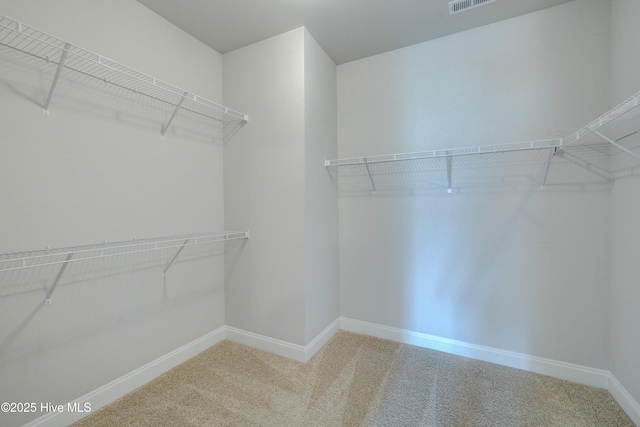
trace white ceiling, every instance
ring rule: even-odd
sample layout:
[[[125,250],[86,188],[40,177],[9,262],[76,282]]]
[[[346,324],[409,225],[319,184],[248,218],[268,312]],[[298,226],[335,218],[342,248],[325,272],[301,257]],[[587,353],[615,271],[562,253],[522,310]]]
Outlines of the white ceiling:
[[[220,53],[225,53],[302,26],[306,28],[336,64],[340,64],[517,16],[561,4],[572,0],[500,0],[450,16],[448,12],[448,0],[137,0],[142,4]]]

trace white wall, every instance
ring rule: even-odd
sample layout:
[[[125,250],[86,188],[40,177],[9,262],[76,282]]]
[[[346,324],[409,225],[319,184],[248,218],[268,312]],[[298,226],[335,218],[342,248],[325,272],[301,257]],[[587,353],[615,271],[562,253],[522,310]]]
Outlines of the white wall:
[[[162,142],[159,130],[171,111],[161,110],[159,104],[70,73],[63,73],[51,105],[51,117],[43,117],[42,108],[56,67],[1,47],[0,54],[0,190],[3,200],[0,212],[0,252],[6,252],[131,239],[223,229],[222,129],[179,116]],[[175,252],[165,251],[69,265],[54,294],[52,305],[43,306],[45,287],[50,286],[60,267],[0,274],[0,393],[3,401],[51,402],[62,405],[224,325],[224,278],[222,248],[213,246],[201,250],[185,249],[164,282],[161,270]],[[222,102],[222,57],[132,0],[100,1],[70,0],[0,0],[0,13],[217,102]],[[20,416],[0,415],[1,425],[17,425],[42,414]]]
[[[611,271],[610,368],[613,374],[634,398],[636,402],[640,402],[640,373],[638,369],[638,361],[640,357],[640,311],[637,304],[640,299],[640,275],[638,271],[637,255],[640,250],[640,224],[637,220],[640,216],[640,186],[638,161],[624,154],[613,157],[612,162],[613,169],[617,171],[617,178],[611,195],[611,230],[612,236]],[[640,29],[637,24],[637,19],[640,15],[640,2],[633,0],[613,0],[612,5],[611,25],[612,29],[612,55],[611,106],[614,106],[640,90],[640,78],[638,74],[640,59],[637,54],[637,48],[640,44]],[[620,141],[628,148],[636,150],[640,147],[640,138],[636,135]]]
[[[226,310],[226,325],[292,343],[303,344],[305,329],[304,318],[305,246],[304,81],[304,29],[300,28],[223,55],[225,103],[237,105],[249,113],[250,122],[227,143],[224,148],[225,222],[227,228],[249,228],[252,234],[236,264],[227,259]]]
[[[545,191],[538,190],[538,176],[528,176],[516,185],[492,185],[469,181],[467,187],[456,178],[465,168],[495,175],[514,171],[504,165],[516,160],[505,155],[503,163],[487,159],[454,163],[452,195],[441,187],[424,192],[407,190],[373,195],[351,191],[348,177],[341,177],[340,220],[340,312],[342,316],[487,346],[599,368],[607,368],[608,311],[607,307],[609,198],[606,186],[582,186],[583,170],[554,159]],[[517,142],[566,136],[608,109],[609,85],[609,3],[596,0],[580,0],[517,18],[338,66],[338,146],[340,158],[445,148]],[[386,177],[394,176],[395,170],[389,167]],[[446,173],[442,162],[443,181]]]
[[[306,277],[305,306],[306,319],[305,328],[305,345],[311,341],[325,328],[339,316],[338,221],[338,204],[337,191],[329,175],[323,166],[324,160],[337,157],[337,95],[336,66],[309,33],[305,30],[305,213],[306,217],[305,234]]]
[[[324,158],[336,155],[336,100],[335,65],[303,27],[223,55],[225,103],[239,105],[250,113],[250,122],[225,145],[225,222],[227,228],[248,227],[251,231],[251,240],[243,247],[236,247],[237,262],[230,256],[227,261],[226,321],[229,326],[301,346],[307,345],[312,339],[338,317],[337,194],[330,178],[323,166]]]

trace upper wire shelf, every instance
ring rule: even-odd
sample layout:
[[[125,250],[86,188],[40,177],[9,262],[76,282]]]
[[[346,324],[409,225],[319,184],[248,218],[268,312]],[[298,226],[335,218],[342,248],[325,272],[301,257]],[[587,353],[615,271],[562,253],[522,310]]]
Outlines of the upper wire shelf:
[[[248,122],[248,115],[224,106],[133,69],[100,55],[79,47],[0,14],[0,44],[17,50],[58,66],[44,109],[44,114],[49,115],[49,104],[62,69],[69,69],[82,74],[139,94],[145,95],[174,107],[175,111],[162,130],[162,137],[179,110],[185,110],[218,122],[237,121]]]
[[[640,161],[640,154],[630,150],[619,143],[619,141],[640,131],[640,92],[638,92],[580,129],[570,136],[564,139],[563,149],[576,145],[591,145],[607,143],[615,147]]]
[[[598,136],[595,132],[604,133],[610,138],[616,140],[623,138],[628,135],[637,132],[640,127],[640,109],[636,108],[640,105],[640,91],[580,129],[570,136],[564,139],[563,147],[567,147],[576,144],[602,143],[602,138]]]
[[[465,184],[483,183],[497,180],[501,183],[514,183],[518,175],[525,178],[525,182],[535,179],[544,190],[551,161],[555,157],[564,159],[565,163],[571,163],[596,176],[599,181],[610,182],[613,174],[606,160],[611,154],[611,147],[640,160],[640,153],[623,146],[621,140],[640,132],[640,91],[566,138],[528,142],[447,149],[373,156],[325,160],[325,167],[338,170],[337,178],[347,178],[351,184],[343,186],[352,191],[363,191],[393,190],[402,186],[412,189],[431,185],[437,188],[446,187],[451,194],[454,179]],[[510,154],[508,161],[504,157],[501,162],[494,156],[485,156],[493,153]],[[453,158],[467,156],[467,161],[458,160],[454,163]],[[540,163],[544,165],[541,172],[534,173],[532,168],[537,165],[537,171],[540,171]],[[457,169],[457,175],[453,174],[454,165]],[[475,160],[471,160],[472,155],[478,155]]]

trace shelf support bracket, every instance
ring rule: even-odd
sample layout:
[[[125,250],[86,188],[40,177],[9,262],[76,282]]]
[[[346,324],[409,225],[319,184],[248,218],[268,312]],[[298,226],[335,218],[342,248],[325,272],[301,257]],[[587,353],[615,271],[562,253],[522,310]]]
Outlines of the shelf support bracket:
[[[58,64],[55,75],[48,94],[45,104],[43,108],[43,116],[50,116],[49,108],[55,89],[65,63],[69,51],[71,47],[71,43],[65,43],[65,45]]]
[[[165,267],[163,271],[163,275],[166,276],[167,272],[174,262],[178,257],[185,246],[189,241],[191,239],[186,239],[173,257]]]
[[[161,131],[161,139],[164,140],[165,136],[166,133],[170,125],[174,119],[177,113],[180,109],[185,99],[189,92],[185,92],[176,106],[175,110],[174,111],[168,121],[163,127]]]
[[[45,305],[50,305],[52,302],[52,295],[56,287],[63,275],[71,259],[74,254],[69,252],[66,257],[54,281],[45,298]]]
[[[448,193],[452,193],[452,157],[451,155],[447,155],[446,160],[447,172],[447,176],[448,184],[447,191]]]
[[[375,184],[373,180],[372,175],[370,171],[369,165],[366,158],[363,158],[363,159],[370,182],[374,193],[376,192],[376,189]]]
[[[638,160],[640,160],[640,155],[626,148],[619,144],[615,141],[598,132],[594,130],[593,131],[594,133],[602,138],[611,144]]]
[[[543,174],[542,181],[540,186],[540,190],[545,190],[546,188],[546,181],[548,173],[551,160],[557,149],[557,147],[550,147],[549,150]]]
[[[612,174],[605,170],[595,165],[577,157],[569,153],[565,150],[558,150],[558,155],[570,162],[608,181],[612,181]]]

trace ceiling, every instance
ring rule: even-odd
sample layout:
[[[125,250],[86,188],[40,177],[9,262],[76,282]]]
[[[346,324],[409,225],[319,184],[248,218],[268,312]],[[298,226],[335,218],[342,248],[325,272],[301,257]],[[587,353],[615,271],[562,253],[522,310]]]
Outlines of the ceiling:
[[[499,0],[452,15],[448,11],[448,0],[138,0],[139,2],[220,53],[225,53],[291,30],[304,26],[337,65],[403,47],[565,3],[572,0]]]

